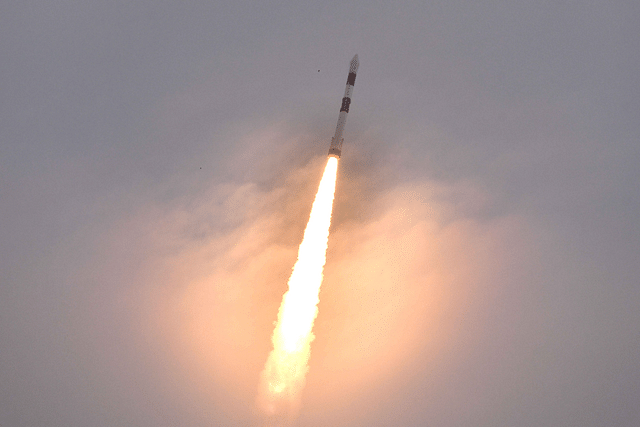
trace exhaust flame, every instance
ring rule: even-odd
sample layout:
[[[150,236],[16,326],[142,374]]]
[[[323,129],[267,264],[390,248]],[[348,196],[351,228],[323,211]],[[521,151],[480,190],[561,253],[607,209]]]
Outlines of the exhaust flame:
[[[288,291],[284,294],[278,315],[278,320],[272,336],[273,349],[268,358],[261,376],[261,383],[257,402],[270,415],[285,415],[282,411],[293,412],[298,404],[300,392],[304,386],[310,354],[310,344],[314,337],[312,329],[318,310],[319,292],[323,277],[323,270],[326,259],[326,254],[337,173],[338,159],[334,157],[329,157],[311,212],[302,242],[299,247],[298,257],[288,282]]]

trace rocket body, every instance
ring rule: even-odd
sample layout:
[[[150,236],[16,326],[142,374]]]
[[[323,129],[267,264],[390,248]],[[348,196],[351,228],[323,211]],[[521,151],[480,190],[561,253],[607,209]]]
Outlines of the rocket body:
[[[343,140],[342,135],[347,118],[357,71],[359,66],[358,55],[356,54],[351,61],[346,87],[339,115],[335,134],[332,140],[328,155],[333,157],[340,158]]]

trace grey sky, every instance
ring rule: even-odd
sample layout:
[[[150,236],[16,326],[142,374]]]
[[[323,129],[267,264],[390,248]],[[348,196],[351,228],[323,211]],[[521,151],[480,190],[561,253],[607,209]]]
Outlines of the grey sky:
[[[299,426],[636,426],[640,424],[640,228],[637,223],[640,206],[640,3],[633,1],[231,2],[34,0],[0,5],[0,426],[253,426],[260,421],[253,404],[260,371],[268,353],[271,329],[315,191],[337,117],[349,60],[356,52],[361,60],[340,166],[332,232],[307,385],[298,422]]]

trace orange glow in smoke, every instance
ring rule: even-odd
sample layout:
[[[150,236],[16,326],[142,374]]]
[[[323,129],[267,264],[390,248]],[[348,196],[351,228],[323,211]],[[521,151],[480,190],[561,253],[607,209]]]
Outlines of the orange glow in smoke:
[[[298,257],[288,282],[288,291],[284,294],[272,338],[273,349],[268,358],[262,373],[258,399],[259,405],[270,414],[293,409],[299,400],[300,393],[304,386],[310,354],[310,344],[314,337],[312,329],[318,311],[317,307],[325,262],[337,174],[338,158],[329,157],[327,164],[313,204],[309,220],[305,230],[303,239],[298,251]]]

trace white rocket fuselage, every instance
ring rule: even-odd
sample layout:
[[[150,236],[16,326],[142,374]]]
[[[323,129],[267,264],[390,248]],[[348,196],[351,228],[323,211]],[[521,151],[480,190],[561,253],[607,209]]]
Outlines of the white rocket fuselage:
[[[344,96],[342,102],[335,134],[332,140],[328,155],[333,157],[340,158],[343,140],[342,136],[348,113],[357,71],[359,66],[358,55],[356,54],[350,62],[350,68]]]

